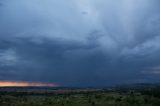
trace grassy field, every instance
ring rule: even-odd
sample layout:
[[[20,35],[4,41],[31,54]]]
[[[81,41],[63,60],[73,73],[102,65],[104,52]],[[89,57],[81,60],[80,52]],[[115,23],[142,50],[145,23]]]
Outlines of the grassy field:
[[[82,88],[84,89],[72,88],[0,88],[0,106],[160,106],[160,91],[159,87],[147,87],[143,88],[131,88],[133,89],[127,88],[116,88],[104,89]]]

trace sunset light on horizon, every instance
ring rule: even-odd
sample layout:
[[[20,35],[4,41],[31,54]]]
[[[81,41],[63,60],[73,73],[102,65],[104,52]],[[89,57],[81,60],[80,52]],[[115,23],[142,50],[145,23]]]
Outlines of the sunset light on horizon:
[[[37,83],[25,82],[11,81],[0,81],[0,87],[26,87],[30,86],[37,87],[55,87],[58,85],[51,83]]]

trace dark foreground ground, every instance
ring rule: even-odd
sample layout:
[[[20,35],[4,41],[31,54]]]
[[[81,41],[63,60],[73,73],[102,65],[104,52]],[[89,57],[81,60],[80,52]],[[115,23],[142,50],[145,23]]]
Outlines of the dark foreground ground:
[[[135,85],[133,86],[127,86],[108,88],[37,88],[31,87],[19,88],[15,87],[5,88],[0,88],[0,106],[160,106],[160,86],[158,85]]]

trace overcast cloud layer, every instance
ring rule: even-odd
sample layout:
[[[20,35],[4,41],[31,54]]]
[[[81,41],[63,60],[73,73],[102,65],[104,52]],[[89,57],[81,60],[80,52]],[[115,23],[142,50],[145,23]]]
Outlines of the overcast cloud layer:
[[[48,82],[56,83],[63,86],[103,86],[128,83],[153,82],[160,82],[160,6],[160,0],[0,0],[0,80],[28,81],[49,83]]]

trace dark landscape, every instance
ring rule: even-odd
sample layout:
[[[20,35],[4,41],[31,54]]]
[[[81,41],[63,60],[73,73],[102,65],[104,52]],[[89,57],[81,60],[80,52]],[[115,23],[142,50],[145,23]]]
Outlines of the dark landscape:
[[[98,88],[94,88],[90,87],[86,88],[64,87],[54,87],[56,88],[50,87],[1,87],[0,90],[0,106],[159,106],[160,104],[160,84],[134,84],[132,85],[118,86],[114,87]]]

